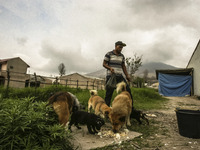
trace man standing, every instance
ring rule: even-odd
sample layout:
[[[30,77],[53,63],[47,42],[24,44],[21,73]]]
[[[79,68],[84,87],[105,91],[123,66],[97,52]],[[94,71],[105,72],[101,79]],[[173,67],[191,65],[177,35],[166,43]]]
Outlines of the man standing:
[[[107,70],[106,83],[108,82],[109,78],[110,78],[112,73],[115,73],[116,77],[117,84],[118,83],[122,81],[123,81],[127,84],[126,89],[130,94],[132,99],[133,100],[130,87],[129,86],[123,76],[123,72],[125,75],[127,80],[130,81],[130,77],[129,77],[125,64],[125,58],[123,54],[121,52],[124,46],[125,48],[126,44],[121,41],[119,41],[115,43],[115,49],[107,53],[104,58],[103,65]],[[108,106],[110,106],[110,104],[112,96],[114,89],[112,88],[106,88],[106,94],[105,101]]]

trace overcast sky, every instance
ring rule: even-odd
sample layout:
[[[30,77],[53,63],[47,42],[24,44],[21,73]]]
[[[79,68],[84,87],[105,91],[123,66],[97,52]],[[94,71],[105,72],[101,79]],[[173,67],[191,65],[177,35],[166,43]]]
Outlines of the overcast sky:
[[[178,67],[185,68],[200,38],[200,0],[0,0],[0,59],[19,57],[23,59],[30,67],[27,73],[35,73],[45,75],[58,75],[58,65],[63,62],[66,67],[66,74],[75,72],[86,73],[93,72],[103,68],[102,65],[103,59],[106,53],[114,49],[114,43],[119,40],[124,41],[127,45],[122,51],[125,57],[133,57],[135,53],[138,55],[143,55],[143,63],[148,62],[161,62]]]

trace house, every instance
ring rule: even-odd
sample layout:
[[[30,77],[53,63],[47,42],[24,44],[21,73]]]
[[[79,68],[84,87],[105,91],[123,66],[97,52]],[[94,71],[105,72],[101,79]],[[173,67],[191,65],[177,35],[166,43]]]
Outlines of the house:
[[[52,81],[46,77],[43,77],[39,75],[35,75],[27,74],[27,70],[30,66],[19,57],[15,57],[15,58],[4,59],[0,59],[0,86],[5,86],[9,85],[9,87],[17,88],[32,87],[45,87],[49,85],[52,85]]]
[[[67,76],[62,76],[59,78],[61,86],[62,85],[64,85],[75,88],[88,89],[104,89],[105,81],[102,79],[98,78],[94,78],[85,76],[78,73],[72,73],[74,74],[65,75]]]
[[[31,67],[19,57],[15,57],[15,58],[4,59],[0,59],[0,85],[7,86],[9,83],[9,87],[14,87],[21,88],[25,87],[25,82],[28,77],[26,73],[27,72],[27,68]]]
[[[199,96],[200,96],[200,39],[190,59],[186,68],[194,68],[193,79],[193,85],[194,91],[194,95]]]

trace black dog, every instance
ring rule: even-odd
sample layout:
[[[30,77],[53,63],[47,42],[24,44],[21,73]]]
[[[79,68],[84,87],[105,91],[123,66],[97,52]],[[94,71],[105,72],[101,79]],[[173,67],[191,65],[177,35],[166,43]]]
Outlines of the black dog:
[[[139,110],[137,110],[134,108],[133,107],[130,118],[132,118],[136,119],[139,123],[141,126],[142,123],[140,119],[142,119],[146,121],[149,126],[149,122],[148,119],[144,116],[146,116],[146,114]]]
[[[73,124],[79,129],[80,129],[82,128],[78,126],[78,124],[82,124],[85,125],[86,123],[89,133],[92,134],[99,133],[95,129],[100,130],[101,126],[105,124],[104,120],[98,116],[92,113],[90,113],[82,111],[77,111],[73,113],[72,112],[71,120],[69,124],[68,130],[69,129],[71,132],[71,127]],[[93,128],[93,132],[92,130]]]

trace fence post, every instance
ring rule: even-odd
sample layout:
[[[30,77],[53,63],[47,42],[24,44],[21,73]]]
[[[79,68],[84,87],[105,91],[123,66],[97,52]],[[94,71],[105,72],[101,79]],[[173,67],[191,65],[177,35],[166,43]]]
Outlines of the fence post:
[[[10,77],[10,73],[8,68],[7,73],[7,82],[6,95],[5,93],[6,99],[8,97],[9,89]]]
[[[35,83],[35,96],[36,98],[36,94],[37,82],[37,77],[35,72],[34,71]]]
[[[78,88],[78,79],[77,81],[77,90]]]
[[[68,79],[66,79],[66,87],[67,85]]]
[[[87,81],[86,89],[88,89],[88,82],[90,81]]]
[[[93,90],[94,88],[95,79],[93,82]]]

